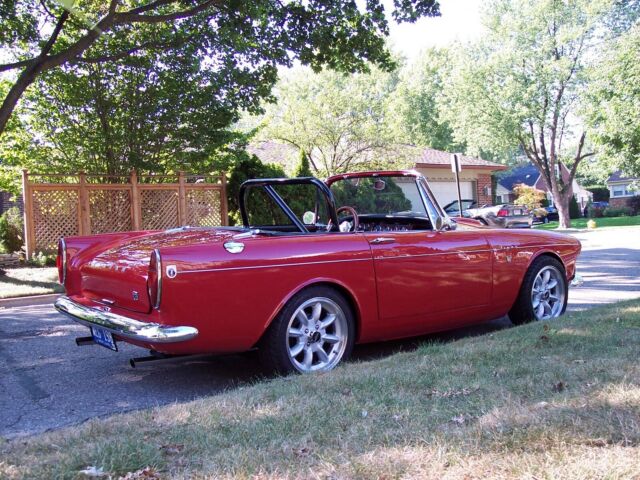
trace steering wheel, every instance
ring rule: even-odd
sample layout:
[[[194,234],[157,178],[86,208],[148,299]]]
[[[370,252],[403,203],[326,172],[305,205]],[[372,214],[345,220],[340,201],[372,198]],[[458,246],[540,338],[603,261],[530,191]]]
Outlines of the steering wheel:
[[[351,227],[349,230],[354,232],[358,230],[359,226],[359,220],[358,215],[356,211],[353,207],[349,206],[341,206],[336,211],[336,218],[343,212],[347,212],[351,215],[353,219]],[[332,221],[330,218],[327,225],[327,231],[331,231],[333,226],[332,225]]]

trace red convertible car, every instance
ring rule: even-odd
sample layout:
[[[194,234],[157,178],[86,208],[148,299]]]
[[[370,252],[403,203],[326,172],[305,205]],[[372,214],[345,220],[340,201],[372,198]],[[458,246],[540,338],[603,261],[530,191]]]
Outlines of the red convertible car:
[[[184,227],[163,231],[146,231],[63,238],[59,242],[58,265],[60,280],[67,292],[54,304],[59,311],[91,329],[91,336],[78,339],[78,344],[99,344],[117,350],[117,342],[124,341],[150,350],[157,357],[192,354],[238,352],[257,348],[262,361],[281,373],[327,371],[349,356],[354,344],[415,336],[490,320],[508,314],[515,324],[558,317],[566,310],[569,281],[573,280],[580,243],[572,237],[545,231],[495,230],[468,219],[451,220],[437,204],[424,176],[412,171],[355,173],[335,176],[325,182],[312,178],[250,180],[241,185],[239,202],[243,226],[207,228]]]

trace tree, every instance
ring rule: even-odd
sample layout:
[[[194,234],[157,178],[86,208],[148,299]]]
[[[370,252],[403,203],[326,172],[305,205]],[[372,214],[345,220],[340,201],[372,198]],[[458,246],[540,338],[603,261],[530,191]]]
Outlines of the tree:
[[[293,70],[279,82],[276,88],[277,103],[268,107],[263,120],[263,128],[259,135],[266,140],[276,139],[293,145],[306,155],[314,172],[321,175],[340,173],[352,169],[355,164],[384,156],[393,139],[385,119],[387,102],[397,83],[397,75],[373,68],[370,73],[347,76],[335,71],[324,71],[314,74],[310,69],[301,67]]]
[[[607,0],[592,1],[584,0],[543,0],[536,2],[521,0],[496,0],[488,5],[485,19],[489,32],[486,37],[459,57],[446,88],[446,117],[454,127],[455,138],[466,141],[471,150],[490,152],[497,155],[516,147],[540,170],[545,185],[552,193],[560,218],[560,229],[570,226],[569,201],[573,194],[571,186],[580,162],[594,154],[587,142],[587,133],[577,121],[579,110],[579,98],[585,86],[585,70],[589,60],[596,55],[596,40],[612,3]],[[568,176],[559,175],[561,161],[569,170]]]
[[[640,64],[638,56],[640,49],[640,23],[615,42],[612,50],[594,70],[594,80],[589,91],[589,104],[587,108],[587,118],[594,131],[594,139],[600,148],[599,157],[612,169],[620,169],[629,175],[640,176]]]
[[[388,33],[388,22],[381,0],[371,0],[361,7],[351,0],[311,0],[307,2],[278,2],[263,0],[249,2],[214,0],[86,0],[76,6],[74,0],[44,0],[37,2],[22,0],[5,0],[0,6],[0,48],[11,53],[8,62],[0,65],[0,72],[15,71],[15,79],[3,98],[0,108],[0,136],[22,95],[43,73],[72,66],[117,62],[151,51],[172,52],[176,55],[195,55],[208,60],[205,68],[222,72],[236,71],[250,75],[258,73],[266,80],[261,87],[260,96],[267,96],[275,80],[278,65],[290,66],[296,60],[317,70],[324,66],[348,72],[366,69],[367,60],[388,67],[393,63],[383,39]],[[424,15],[439,15],[437,0],[394,0],[393,19],[400,22],[412,22]],[[241,98],[247,93],[239,90],[232,94]]]
[[[448,75],[450,67],[450,56],[448,51],[443,49],[427,49],[418,59],[415,63],[404,68],[400,74],[400,81],[388,106],[388,116],[392,124],[394,137],[400,142],[454,152],[464,150],[464,146],[454,140],[452,130],[448,122],[442,119],[439,111],[444,81]]]

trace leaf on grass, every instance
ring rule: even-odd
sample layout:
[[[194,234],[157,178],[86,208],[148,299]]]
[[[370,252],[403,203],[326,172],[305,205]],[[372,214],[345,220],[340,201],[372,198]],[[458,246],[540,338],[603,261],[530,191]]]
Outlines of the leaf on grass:
[[[138,470],[134,472],[129,472],[125,475],[118,478],[118,480],[161,480],[161,478],[157,472],[151,467],[145,467],[145,468]]]
[[[184,450],[184,445],[182,444],[169,444],[165,445],[161,445],[160,450],[164,453],[168,455],[172,455],[180,453]]]
[[[465,423],[466,419],[465,415],[464,414],[460,414],[462,415],[455,416],[451,418],[451,421],[457,424],[461,425]]]
[[[565,390],[567,386],[564,382],[561,381],[553,385],[552,390],[553,391],[558,393],[563,391]]]
[[[88,466],[78,472],[81,478],[95,478],[106,477],[107,473],[104,472],[102,468],[97,467],[93,466]]]

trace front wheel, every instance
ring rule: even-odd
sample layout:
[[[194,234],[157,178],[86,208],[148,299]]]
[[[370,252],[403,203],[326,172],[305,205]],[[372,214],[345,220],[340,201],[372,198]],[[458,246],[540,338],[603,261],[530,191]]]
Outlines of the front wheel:
[[[547,320],[558,317],[564,313],[567,305],[568,293],[566,276],[563,264],[556,259],[548,256],[543,256],[536,259],[529,268],[525,276],[515,303],[509,313],[510,320],[516,325],[542,320]]]
[[[332,370],[341,361],[350,355],[355,341],[355,331],[353,317],[350,307],[341,294],[329,287],[319,286],[307,288],[295,295],[285,306],[270,326],[259,344],[259,354],[262,362],[268,367],[280,373],[285,374],[297,371],[301,373],[319,372]]]

